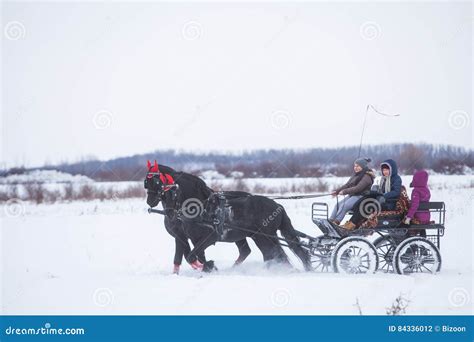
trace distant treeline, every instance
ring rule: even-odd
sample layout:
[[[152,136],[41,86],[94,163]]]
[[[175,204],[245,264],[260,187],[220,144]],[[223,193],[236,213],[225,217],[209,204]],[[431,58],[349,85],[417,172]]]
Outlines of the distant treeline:
[[[77,163],[63,164],[34,169],[52,169],[73,174],[81,174],[99,181],[119,181],[142,180],[146,171],[145,166],[147,160],[157,160],[159,164],[164,164],[179,170],[191,172],[198,174],[211,170],[216,171],[227,177],[248,177],[252,178],[261,177],[271,178],[290,177],[318,177],[331,174],[337,176],[346,176],[351,174],[353,162],[358,155],[358,146],[337,148],[315,148],[300,150],[257,150],[241,154],[209,153],[195,153],[172,150],[160,150],[150,153],[114,159],[108,161],[86,160]],[[463,174],[474,166],[472,149],[443,145],[419,144],[391,144],[383,145],[364,146],[361,156],[370,157],[372,161],[371,166],[375,169],[382,160],[390,158],[396,160],[402,173],[411,173],[414,169],[427,168],[439,173],[450,174]],[[15,168],[1,172],[3,176],[14,173],[22,173],[29,170],[23,168]]]

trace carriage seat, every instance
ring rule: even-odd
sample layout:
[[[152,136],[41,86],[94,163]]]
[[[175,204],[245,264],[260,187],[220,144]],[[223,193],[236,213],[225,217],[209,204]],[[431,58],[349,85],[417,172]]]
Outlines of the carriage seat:
[[[392,221],[395,223],[399,223],[405,216],[409,209],[410,203],[407,192],[405,186],[402,186],[400,197],[397,201],[395,210],[383,211],[380,212],[376,215],[371,216],[366,220],[362,224],[360,228],[373,228],[377,226],[380,218],[386,221]]]

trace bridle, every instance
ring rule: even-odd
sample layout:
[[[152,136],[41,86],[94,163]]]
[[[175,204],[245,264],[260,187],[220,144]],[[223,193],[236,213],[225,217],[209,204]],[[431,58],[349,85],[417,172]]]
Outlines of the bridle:
[[[179,186],[178,184],[174,182],[173,178],[170,175],[161,173],[162,172],[148,172],[144,181],[144,188],[147,189],[147,194],[151,194],[158,195],[162,198],[166,192],[172,189],[178,188]],[[161,191],[157,190],[153,190],[149,187],[147,182],[151,180],[157,185],[161,182]],[[159,178],[159,182],[155,181],[157,179],[156,176],[160,177]]]
[[[159,201],[153,200],[156,201],[156,206],[161,201],[165,210],[164,212],[170,213],[174,213],[178,219],[183,220],[190,219],[186,215],[187,208],[193,205],[190,203],[186,204],[186,200],[181,204],[179,200],[181,192],[180,191],[179,184],[175,182],[174,178],[171,174],[165,173],[160,170],[156,160],[153,166],[149,161],[147,162],[148,170],[144,182],[144,187],[147,191],[147,195],[153,195],[159,197]],[[158,210],[154,210],[150,208],[149,211],[162,213]],[[204,206],[208,199],[205,201],[200,201]],[[165,208],[165,203],[170,206],[169,208]],[[169,194],[168,198],[165,194]],[[186,208],[182,208],[183,204]],[[193,200],[192,198],[187,200]]]

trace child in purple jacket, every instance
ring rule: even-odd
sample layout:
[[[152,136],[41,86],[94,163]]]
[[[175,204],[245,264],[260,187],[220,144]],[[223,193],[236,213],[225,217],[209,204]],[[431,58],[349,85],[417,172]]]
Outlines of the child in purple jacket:
[[[428,187],[428,173],[424,170],[419,170],[413,175],[413,179],[410,185],[413,189],[411,196],[411,200],[410,207],[406,216],[404,223],[408,225],[414,219],[420,224],[428,224],[430,221],[430,211],[418,211],[418,209],[420,202],[429,202],[431,196],[430,191]]]

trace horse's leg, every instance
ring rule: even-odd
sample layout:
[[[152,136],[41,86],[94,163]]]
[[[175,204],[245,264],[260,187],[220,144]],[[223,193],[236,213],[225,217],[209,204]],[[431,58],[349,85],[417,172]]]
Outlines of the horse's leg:
[[[254,236],[252,238],[257,246],[261,252],[263,257],[264,262],[271,260],[271,255],[269,249],[264,241],[262,241],[260,237]]]
[[[268,238],[269,245],[271,246],[272,255],[273,259],[274,260],[278,263],[287,265],[291,265],[287,256],[281,245],[277,235],[276,232],[274,233],[275,237],[274,239],[270,238]]]
[[[239,251],[239,255],[237,259],[234,264],[234,265],[238,265],[242,263],[248,256],[251,252],[251,250],[245,237],[243,240],[240,240],[235,242],[237,246]]]
[[[281,233],[287,242],[289,247],[299,258],[302,262],[306,271],[312,270],[309,252],[301,246],[299,237],[297,232],[292,225],[291,221],[286,212],[287,211],[283,211],[282,215],[282,219],[281,223],[279,227]]]
[[[189,244],[187,240],[177,236],[175,238],[175,247],[174,266],[173,271],[174,275],[179,273],[180,266],[182,262],[183,256],[187,256],[190,253],[191,249]]]
[[[203,251],[200,251],[198,255],[197,254],[198,261],[204,264],[206,263],[205,250],[201,250]],[[191,240],[194,246],[197,246],[195,245],[199,244],[199,240],[198,240],[194,238]],[[186,259],[188,259],[189,254],[191,250],[189,250],[189,251],[186,255]]]
[[[261,250],[265,262],[273,261],[284,264],[290,264],[288,259],[278,240],[277,239],[273,239],[269,237],[260,235],[257,234],[253,238],[257,246]]]
[[[181,228],[181,223],[177,221],[172,220],[165,216],[164,224],[167,231],[175,240],[175,251],[174,260],[173,273],[178,274],[183,257],[188,255],[191,249],[187,239]]]
[[[210,234],[198,240],[189,254],[187,260],[191,265],[195,269],[203,271],[211,271],[214,267],[214,261],[206,261],[204,264],[199,261],[199,255],[204,255],[204,251],[210,246],[216,243],[217,239],[215,234]]]

